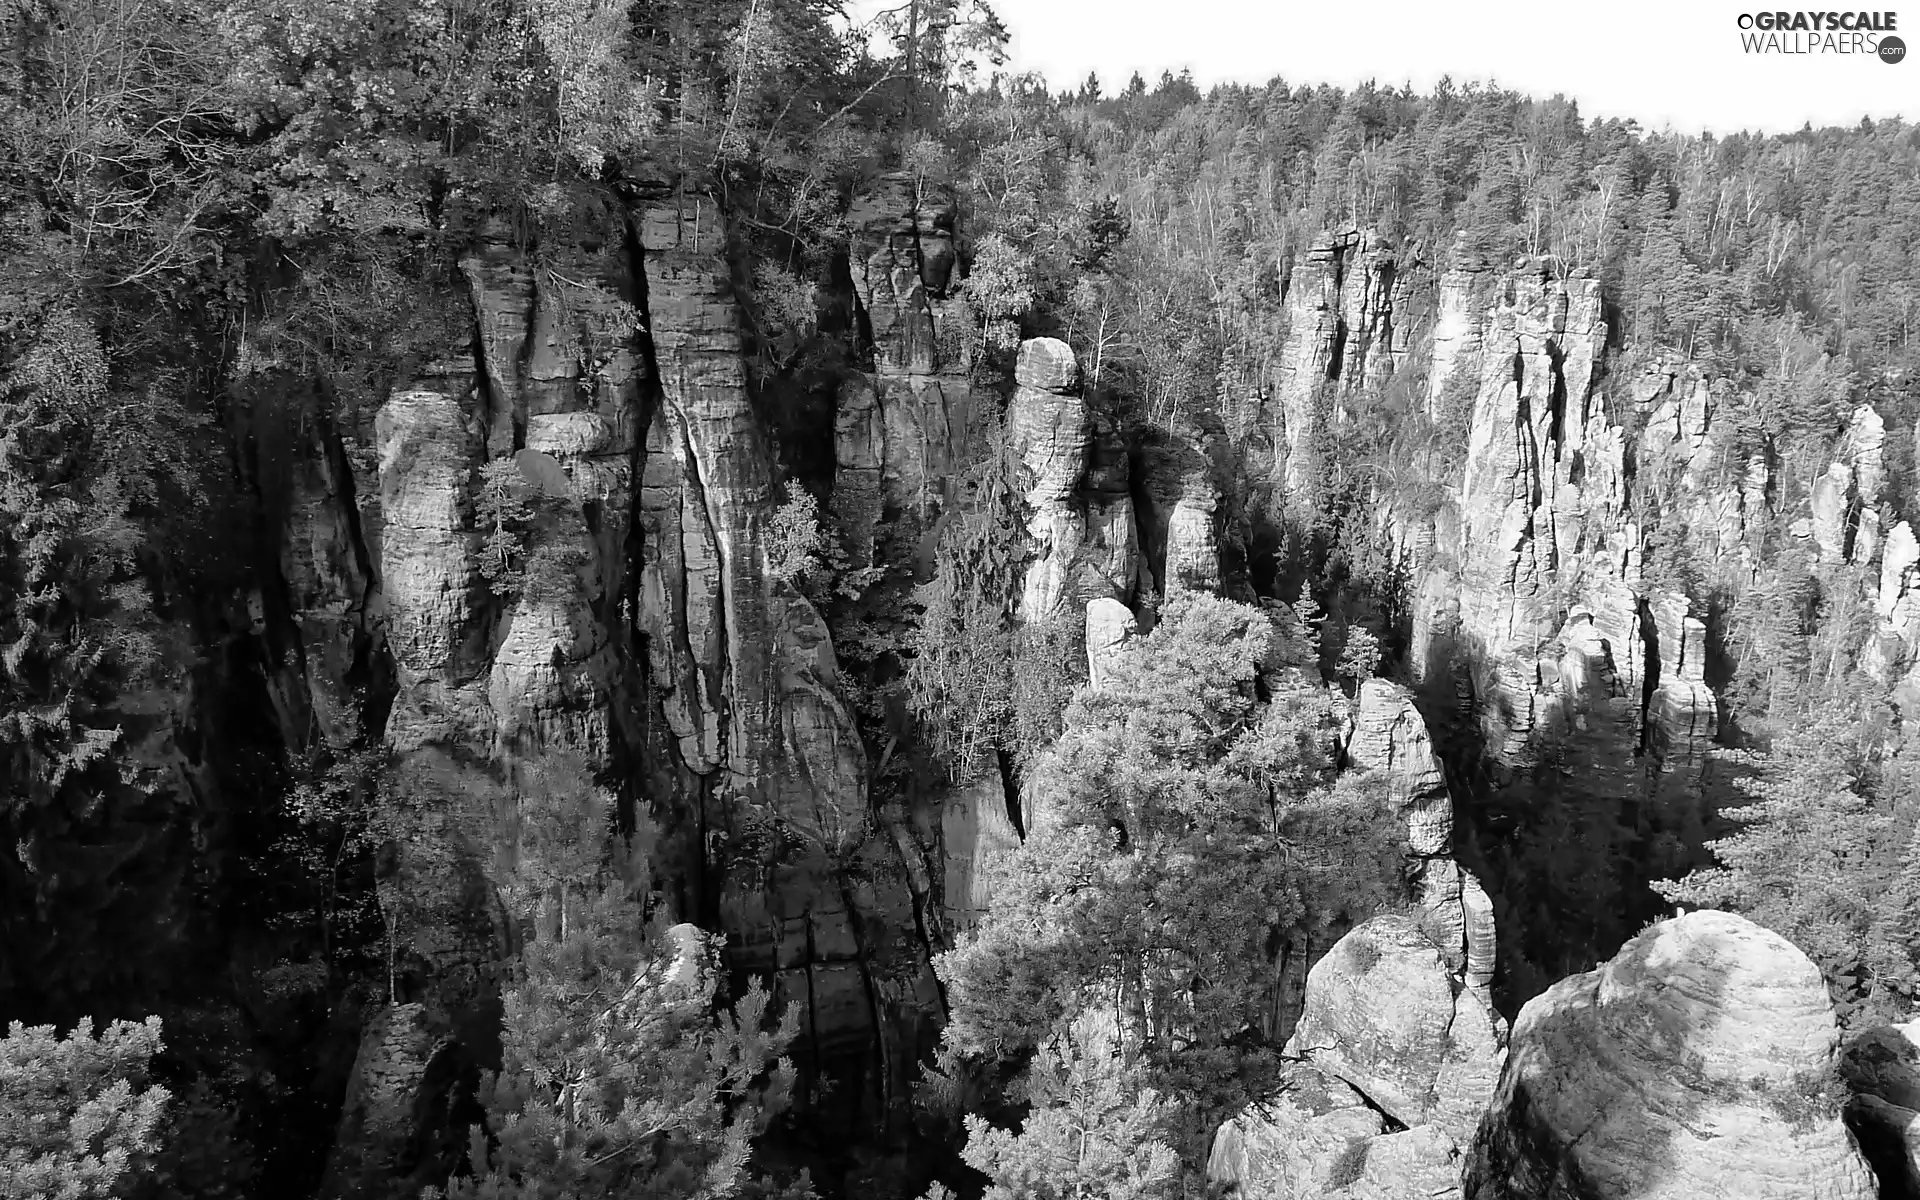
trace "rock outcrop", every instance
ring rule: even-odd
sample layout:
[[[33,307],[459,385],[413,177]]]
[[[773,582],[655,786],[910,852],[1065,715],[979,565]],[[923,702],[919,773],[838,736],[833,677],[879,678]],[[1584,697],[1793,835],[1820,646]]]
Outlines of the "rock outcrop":
[[[1270,1100],[1247,1109],[1221,1127],[1214,1140],[1208,1164],[1208,1181],[1233,1188],[1238,1196],[1276,1200],[1318,1200],[1346,1182],[1339,1177],[1364,1143],[1386,1132],[1385,1120],[1356,1091],[1337,1077],[1312,1066],[1303,1064],[1288,1067],[1279,1093]]]
[[[1082,394],[1079,367],[1070,346],[1056,339],[1042,337],[1022,343],[1015,370],[1016,390],[1005,417],[1010,445],[1018,459],[1034,559],[1028,569],[1018,612],[1024,622],[1041,623],[1072,613],[1077,623],[1086,604],[1101,597],[1124,602],[1132,597],[1139,568],[1138,537],[1129,489],[1127,449],[1099,419]]]
[[[1465,988],[1417,923],[1400,916],[1374,918],[1349,933],[1314,966],[1308,978],[1304,1012],[1284,1052],[1290,1057],[1275,1094],[1241,1112],[1217,1131],[1207,1168],[1210,1182],[1233,1187],[1237,1195],[1278,1200],[1318,1200],[1322,1197],[1387,1200],[1413,1196],[1458,1197],[1460,1143],[1470,1135],[1491,1096],[1503,1055],[1504,1025],[1487,1005],[1484,988]]]
[[[1287,1069],[1280,1094],[1273,1100],[1246,1110],[1221,1128],[1213,1144],[1207,1171],[1208,1181],[1248,1200],[1458,1200],[1461,1154],[1453,1138],[1431,1125],[1389,1132],[1380,1114],[1342,1083],[1307,1065]]]
[[[329,1172],[331,1194],[375,1194],[398,1181],[433,1182],[459,1147],[431,1142],[458,1083],[497,1055],[499,983],[512,952],[512,938],[490,874],[499,827],[497,774],[486,763],[562,752],[601,764],[624,752],[633,739],[614,697],[624,682],[621,600],[627,584],[626,524],[645,374],[631,313],[640,293],[620,236],[609,245],[579,248],[564,272],[538,272],[503,236],[482,243],[462,264],[478,337],[477,356],[433,361],[388,397],[373,419],[376,480],[358,481],[360,523],[379,593],[366,607],[381,619],[396,692],[383,735],[394,756],[382,799],[395,835],[379,888],[394,956],[395,1001],[368,1029]]]
[[[836,465],[832,506],[857,566],[925,557],[917,541],[940,510],[953,502],[959,467],[977,435],[984,410],[968,372],[978,337],[970,307],[955,294],[955,209],[951,195],[902,175],[888,175],[855,199],[849,214],[849,263],[862,329],[855,348],[860,358],[871,357],[872,372],[851,373],[841,386],[835,416]]]
[[[442,1178],[451,1161],[428,1127],[452,1090],[496,1053],[499,984],[514,940],[490,877],[497,804],[544,755],[563,754],[617,775],[652,807],[666,837],[655,850],[669,908],[726,933],[730,968],[772,979],[776,1002],[799,1001],[808,1013],[809,1065],[851,1083],[842,1102],[878,1127],[900,1108],[939,1001],[919,923],[937,888],[921,845],[870,816],[867,748],[843,695],[827,626],[806,598],[767,568],[765,534],[778,500],[774,448],[748,396],[737,302],[716,206],[695,192],[656,185],[621,223],[549,271],[502,237],[482,242],[462,264],[477,337],[473,351],[430,362],[388,397],[373,421],[375,478],[354,479],[338,452],[300,482],[283,549],[298,615],[319,637],[354,622],[353,654],[381,647],[395,682],[383,737],[395,756],[386,784],[398,832],[380,890],[396,952],[394,1005],[369,1026],[329,1175],[331,1195],[372,1194]],[[967,419],[937,353],[950,255],[920,226],[869,244],[863,299],[884,328],[875,394],[917,422]],[[882,419],[869,442],[874,494],[911,516],[929,511],[906,502],[952,462]],[[332,692],[309,681],[316,721],[333,741]],[[965,906],[971,885],[963,856],[949,890]],[[1004,837],[1005,805],[994,819],[972,841]],[[339,663],[320,663],[319,684],[351,676]]]
[[[1353,709],[1353,727],[1345,748],[1348,760],[1355,768],[1380,771],[1386,774],[1389,799],[1406,821],[1408,850],[1416,861],[1416,896],[1434,917],[1434,927],[1445,932],[1447,953],[1461,955],[1468,968],[1467,982],[1481,988],[1491,983],[1496,947],[1491,905],[1477,878],[1460,867],[1453,858],[1453,806],[1443,770],[1425,722],[1407,688],[1376,677],[1362,684]]]
[[[1127,641],[1139,632],[1133,612],[1116,598],[1098,597],[1088,603],[1085,615],[1085,638],[1089,683],[1096,690],[1106,681],[1104,671],[1111,658]]]
[[[1874,1180],[1840,1117],[1839,1096],[1832,1094],[1839,1033],[1821,975],[1805,956],[1779,936],[1734,915],[1703,910],[1662,923],[1637,936],[1602,968],[1564,980],[1527,1003],[1516,1020],[1497,1095],[1474,1141],[1465,1184],[1468,1200],[1587,1200],[1700,1197],[1864,1200],[1877,1194]]]
[[[1464,235],[1457,239],[1448,269],[1439,277],[1428,378],[1427,409],[1430,416],[1441,419],[1447,401],[1459,393],[1462,382],[1477,386],[1487,311],[1486,296],[1490,281],[1496,274],[1484,257],[1473,252]]]
[[[1312,477],[1318,435],[1345,420],[1344,397],[1365,387],[1379,387],[1407,355],[1412,322],[1405,317],[1411,296],[1394,249],[1371,231],[1350,229],[1318,236],[1293,266],[1287,301],[1288,338],[1276,370],[1275,391],[1287,439],[1285,479],[1288,490],[1300,490]]]
[[[1618,431],[1606,427],[1593,394],[1594,371],[1606,335],[1597,280],[1562,280],[1551,263],[1536,263],[1516,272],[1513,301],[1496,306],[1487,319],[1456,513],[1438,540],[1438,559],[1424,581],[1414,622],[1414,670],[1427,673],[1457,660],[1462,640],[1469,644],[1486,699],[1488,745],[1499,755],[1524,758],[1532,731],[1546,723],[1554,700],[1550,672],[1543,681],[1539,665],[1556,657],[1548,647],[1560,627],[1562,594],[1590,555],[1608,556],[1609,518],[1625,500],[1617,481],[1622,473]]]
[[[1362,683],[1354,710],[1354,725],[1345,750],[1354,767],[1386,773],[1390,797],[1406,818],[1408,843],[1413,854],[1427,858],[1451,853],[1454,813],[1444,774],[1427,728],[1406,688],[1376,677]]]
[[[704,832],[690,886],[706,888],[728,942],[729,966],[773,979],[776,1002],[799,1001],[808,1012],[813,1062],[838,1064],[866,1086],[850,1090],[846,1104],[882,1106],[861,1119],[883,1121],[904,1100],[918,1046],[939,1003],[910,881],[931,887],[916,848],[902,871],[902,843],[870,818],[867,751],[840,686],[836,656],[824,621],[805,596],[767,569],[765,534],[776,504],[773,448],[747,394],[737,312],[715,206],[696,195],[679,193],[637,214],[646,277],[649,348],[658,369],[660,400],[649,426],[640,510],[644,556],[636,620],[648,651],[648,671],[678,754],[680,821]],[[926,365],[928,324],[912,299],[926,282],[902,262],[868,276],[869,306],[890,295],[905,329],[890,335],[906,369]]]
[[[1402,916],[1377,917],[1347,933],[1309,972],[1304,1011],[1285,1050],[1346,1081],[1380,1109],[1406,1127],[1432,1124],[1462,1142],[1470,1135],[1493,1092],[1502,1057],[1505,1032],[1483,989],[1467,987],[1451,972],[1440,951],[1416,922]]]
[[[1851,1092],[1845,1115],[1849,1127],[1858,1136],[1862,1151],[1883,1184],[1882,1195],[1920,1196],[1920,1021],[1901,1024],[1868,1028],[1851,1036],[1842,1049],[1840,1073]]]

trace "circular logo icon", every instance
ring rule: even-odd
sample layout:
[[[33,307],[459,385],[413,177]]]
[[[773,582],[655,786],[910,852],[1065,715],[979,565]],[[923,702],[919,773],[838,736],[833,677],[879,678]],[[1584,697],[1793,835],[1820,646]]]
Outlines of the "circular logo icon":
[[[1889,36],[1881,39],[1878,44],[1877,52],[1880,59],[1884,62],[1891,64],[1903,61],[1906,53],[1906,48],[1903,40],[1897,36]]]

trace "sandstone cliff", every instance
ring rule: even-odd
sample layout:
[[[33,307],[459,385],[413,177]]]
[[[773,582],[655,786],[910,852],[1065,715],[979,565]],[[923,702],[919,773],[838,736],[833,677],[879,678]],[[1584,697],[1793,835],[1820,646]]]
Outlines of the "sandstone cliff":
[[[316,646],[287,695],[304,702],[323,737],[345,744],[352,722],[336,715],[369,657],[390,663],[393,696],[382,739],[395,755],[385,804],[396,834],[381,888],[396,956],[393,1004],[369,1026],[354,1073],[327,1190],[369,1195],[438,1178],[461,1147],[446,1119],[449,1097],[496,1053],[497,984],[514,948],[488,873],[497,802],[542,755],[563,753],[625,783],[623,795],[652,809],[667,837],[654,851],[673,907],[726,933],[731,970],[771,979],[777,1000],[806,1010],[808,1068],[853,1084],[842,1100],[850,1119],[883,1126],[898,1111],[939,1006],[919,914],[935,892],[921,846],[878,827],[868,808],[868,752],[842,692],[829,632],[810,601],[767,568],[765,531],[777,503],[778,463],[749,391],[726,241],[714,204],[696,191],[655,188],[606,239],[551,267],[501,239],[480,244],[462,265],[477,338],[471,355],[449,354],[391,393],[372,420],[373,455],[358,478],[339,442],[310,449],[295,484],[282,557],[298,628]],[[842,438],[847,499],[868,470],[873,491],[903,510],[958,450],[886,435],[888,420],[945,418],[945,401],[918,406],[930,346],[923,293],[897,270],[863,291],[871,312],[895,304],[898,329],[883,339],[880,397],[893,406],[878,443]]]
[[[873,370],[850,375],[840,388],[835,418],[834,511],[857,567],[890,560],[926,565],[927,551],[919,541],[943,507],[952,503],[959,468],[973,452],[990,408],[970,377],[978,334],[971,309],[957,294],[956,211],[950,191],[923,187],[907,175],[889,175],[855,198],[847,219],[851,232],[848,257],[857,308],[856,357],[870,358]]]
[[[1491,1010],[1484,987],[1469,987],[1449,966],[1423,926],[1403,917],[1380,917],[1349,932],[1311,969],[1303,1013],[1285,1052],[1295,1060],[1285,1068],[1278,1091],[1225,1123],[1215,1136],[1208,1168],[1210,1181],[1234,1186],[1242,1196],[1288,1200],[1459,1195],[1460,1153],[1491,1097],[1505,1051],[1506,1024]]]

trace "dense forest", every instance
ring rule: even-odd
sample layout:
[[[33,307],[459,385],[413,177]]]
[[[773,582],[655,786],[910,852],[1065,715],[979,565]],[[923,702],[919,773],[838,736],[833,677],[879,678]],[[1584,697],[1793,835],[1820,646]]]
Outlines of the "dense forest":
[[[1562,977],[1596,968],[1677,907],[1739,913],[1812,959],[1845,1034],[1910,1018],[1920,997],[1920,655],[1920,128],[1901,121],[1718,138],[1654,130],[1477,82],[1410,88],[1043,79],[1003,71],[1006,29],[981,0],[908,0],[859,28],[830,0],[7,0],[0,91],[0,1021],[0,1196],[1175,1197],[1217,1189],[1222,1125],[1299,1083],[1324,962],[1359,972],[1417,942],[1501,1032]],[[1366,1195],[1366,1153],[1342,1160],[1324,1195]],[[1426,1126],[1359,1086],[1394,1134]],[[1795,1122],[1841,1103],[1815,1082]]]

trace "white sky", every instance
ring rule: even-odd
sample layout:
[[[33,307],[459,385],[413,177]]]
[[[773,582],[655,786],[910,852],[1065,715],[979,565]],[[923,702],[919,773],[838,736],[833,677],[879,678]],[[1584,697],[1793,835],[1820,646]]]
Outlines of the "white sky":
[[[1561,92],[1578,101],[1582,117],[1633,117],[1649,128],[1788,131],[1812,124],[1856,124],[1863,115],[1920,120],[1920,52],[1892,65],[1868,55],[1752,56],[1743,52],[1735,17],[1744,12],[1794,6],[1763,0],[1182,0],[988,0],[1011,32],[1012,69],[1040,71],[1056,91],[1097,71],[1109,95],[1137,69],[1152,86],[1162,70],[1189,67],[1202,90],[1216,82],[1264,83],[1278,74],[1291,84],[1324,82],[1347,86],[1369,79],[1427,89],[1444,73],[1461,82],[1485,78],[1540,98]],[[1920,49],[1920,2],[1901,17],[1896,31],[1912,49]],[[848,0],[849,11],[858,18],[901,0]],[[1810,11],[1841,7],[1842,0],[1803,4]]]

